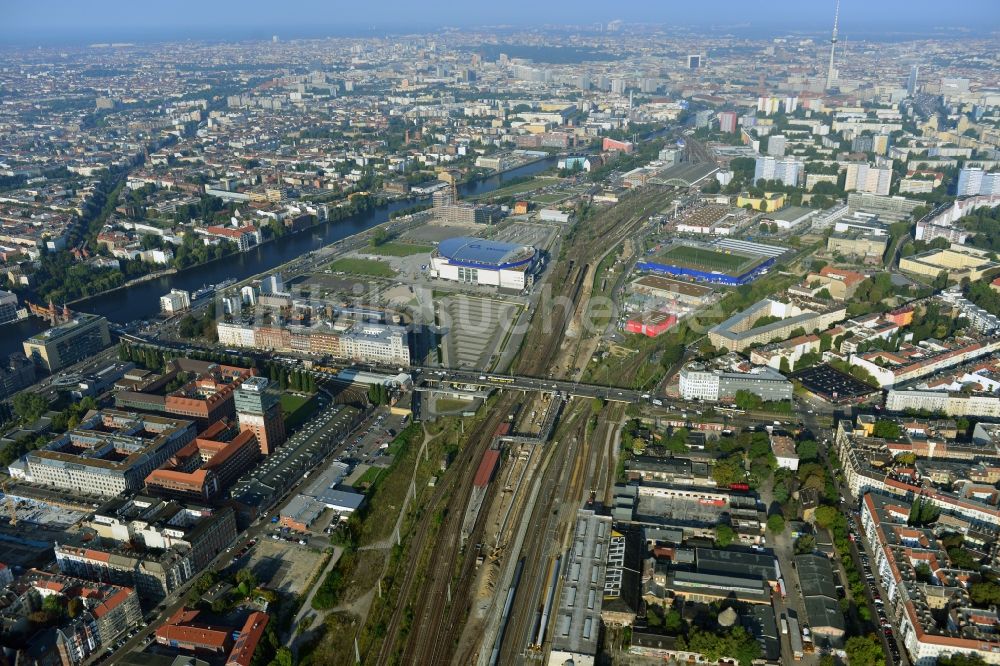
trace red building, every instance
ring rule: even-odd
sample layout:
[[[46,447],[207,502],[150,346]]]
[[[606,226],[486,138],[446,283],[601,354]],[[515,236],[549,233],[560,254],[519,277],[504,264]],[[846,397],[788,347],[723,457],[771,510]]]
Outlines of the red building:
[[[261,455],[260,447],[253,430],[244,430],[231,437],[232,432],[228,425],[220,421],[209,428],[193,441],[179,450],[160,468],[150,473],[145,480],[146,487],[166,495],[211,500],[218,496],[254,464]]]
[[[607,137],[603,139],[602,150],[605,152],[619,151],[618,152],[632,153],[634,149],[634,143],[627,141],[621,141],[612,139]]]
[[[737,126],[737,114],[732,111],[722,111],[718,115],[720,131],[726,133],[735,133]]]
[[[674,325],[677,321],[676,315],[669,313],[658,312],[627,320],[625,331],[629,333],[641,334],[651,337],[657,337]]]

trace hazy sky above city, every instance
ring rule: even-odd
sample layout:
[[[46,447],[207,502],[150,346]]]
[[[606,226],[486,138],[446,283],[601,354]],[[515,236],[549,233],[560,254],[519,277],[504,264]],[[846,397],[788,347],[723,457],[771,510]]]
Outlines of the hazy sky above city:
[[[585,24],[615,20],[680,25],[696,25],[752,31],[757,36],[784,31],[828,30],[832,23],[834,0],[709,0],[701,3],[688,0],[550,0],[541,3],[534,0],[368,0],[286,0],[282,1],[232,0],[149,2],[138,0],[8,0],[0,5],[0,39],[16,42],[82,42],[105,39],[124,41],[147,39],[195,38],[236,39],[267,37],[274,33],[288,38],[353,33],[357,34],[425,30],[441,27],[493,24],[529,27],[545,24]],[[917,31],[932,35],[935,27],[946,28],[962,27],[981,33],[1000,30],[1000,0],[962,0],[948,4],[935,0],[842,0],[841,18],[843,33],[873,38],[879,31],[894,32]]]

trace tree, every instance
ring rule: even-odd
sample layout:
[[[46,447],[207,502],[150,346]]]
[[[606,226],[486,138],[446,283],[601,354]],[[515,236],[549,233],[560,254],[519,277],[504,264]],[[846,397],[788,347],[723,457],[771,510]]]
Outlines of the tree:
[[[688,637],[687,646],[690,651],[703,655],[707,661],[714,662],[727,657],[738,661],[741,666],[750,666],[760,655],[760,646],[754,638],[741,626],[735,626],[728,633],[718,634],[695,628]]]
[[[742,456],[735,455],[717,461],[713,467],[712,472],[713,478],[720,487],[728,487],[733,484],[745,482],[746,478],[742,460]]]
[[[873,437],[895,440],[901,436],[901,427],[894,421],[880,419],[874,424],[873,431]]]
[[[804,440],[797,443],[796,450],[801,462],[808,462],[818,460],[819,455],[818,444],[813,440]]]
[[[734,542],[736,535],[735,531],[727,524],[721,523],[715,526],[715,545],[719,548],[725,548]]]
[[[983,581],[972,584],[969,589],[969,596],[972,603],[978,607],[983,608],[1000,604],[1000,585],[992,581]]]
[[[25,422],[30,422],[34,421],[43,415],[47,410],[49,406],[48,400],[39,394],[27,391],[23,391],[14,397],[13,402],[14,413]]]
[[[874,636],[856,636],[848,639],[845,645],[845,650],[847,658],[847,662],[852,666],[880,666],[885,663],[884,655],[881,644]]]
[[[785,521],[782,515],[776,513],[769,516],[766,523],[768,532],[780,533],[784,531],[785,527]]]
[[[836,507],[825,505],[820,505],[815,512],[815,520],[817,525],[822,528],[827,529],[833,527],[841,516]]]
[[[949,656],[939,656],[936,662],[937,666],[985,666],[985,661],[979,654],[970,654],[957,653]]]
[[[734,402],[738,408],[749,411],[758,410],[761,408],[763,401],[758,395],[746,390],[738,390],[734,397]]]
[[[802,534],[795,542],[795,546],[794,546],[796,554],[807,554],[812,552],[815,548],[815,539],[813,535],[807,534]]]

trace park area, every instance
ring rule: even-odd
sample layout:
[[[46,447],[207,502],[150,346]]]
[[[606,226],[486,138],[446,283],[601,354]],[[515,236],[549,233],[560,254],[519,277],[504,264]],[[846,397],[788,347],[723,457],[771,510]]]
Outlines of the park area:
[[[664,264],[706,272],[719,272],[736,277],[743,275],[750,271],[763,261],[763,257],[713,250],[708,248],[685,245],[674,245],[654,256],[653,261]]]

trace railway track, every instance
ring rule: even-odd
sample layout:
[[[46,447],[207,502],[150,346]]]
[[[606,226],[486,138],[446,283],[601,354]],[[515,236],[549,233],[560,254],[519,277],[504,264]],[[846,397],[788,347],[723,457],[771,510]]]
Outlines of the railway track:
[[[427,646],[421,646],[420,642],[437,640],[439,632],[452,629],[436,620],[446,602],[447,588],[454,567],[445,564],[435,556],[448,557],[453,562],[461,546],[461,532],[465,509],[470,497],[476,468],[484,452],[493,441],[498,427],[507,416],[516,399],[515,394],[505,394],[491,410],[487,419],[481,423],[463,448],[453,466],[453,473],[447,475],[448,481],[439,485],[424,511],[424,518],[418,522],[416,531],[411,538],[409,547],[410,557],[420,559],[428,546],[427,539],[434,521],[432,517],[441,508],[446,509],[445,518],[435,538],[426,582],[420,595],[427,603],[409,611],[412,615],[412,626],[417,630],[405,638],[417,640],[416,650],[428,650]],[[379,645],[373,662],[366,658],[364,663],[391,664],[401,638],[399,634],[410,607],[410,600],[414,593],[414,586],[423,570],[420,566],[407,567],[396,598],[397,602],[387,620],[384,638]],[[369,618],[369,623],[378,624],[384,618]],[[417,661],[412,663],[441,663]],[[424,605],[431,606],[425,613]]]

